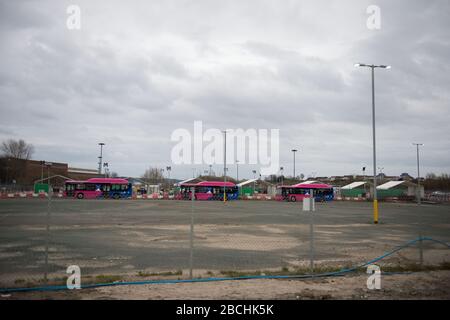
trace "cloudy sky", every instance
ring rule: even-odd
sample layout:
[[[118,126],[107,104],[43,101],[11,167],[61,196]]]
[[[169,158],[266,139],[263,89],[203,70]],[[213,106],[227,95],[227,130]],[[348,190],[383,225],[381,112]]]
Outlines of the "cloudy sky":
[[[425,143],[421,158],[423,172],[450,173],[450,115],[449,111],[450,59],[450,2],[446,0],[426,1],[360,1],[239,0],[233,1],[200,0],[128,1],[16,1],[0,0],[0,140],[21,138],[33,144],[36,150],[33,158],[64,162],[76,167],[96,168],[100,141],[105,142],[105,161],[121,175],[141,175],[148,166],[171,166],[171,133],[179,127],[193,131],[194,120],[202,120],[204,128],[280,129],[280,164],[288,175],[292,173],[292,148],[298,148],[296,173],[322,176],[360,173],[363,166],[372,168],[370,69],[353,67],[356,62],[393,65],[391,70],[376,69],[377,129],[378,164],[386,174],[416,173],[415,142]],[[81,11],[81,30],[67,29],[67,6],[77,4]],[[367,27],[367,7],[373,4],[381,8],[381,28],[373,31]],[[172,165],[172,177],[185,178],[192,176],[192,165]],[[240,177],[250,177],[255,166],[241,165]],[[195,167],[199,170],[207,170],[207,164]],[[230,174],[235,175],[235,166],[231,165]]]

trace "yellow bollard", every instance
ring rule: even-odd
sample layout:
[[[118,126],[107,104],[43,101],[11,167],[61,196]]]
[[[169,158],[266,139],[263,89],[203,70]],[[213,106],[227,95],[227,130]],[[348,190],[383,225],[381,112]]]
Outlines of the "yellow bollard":
[[[376,200],[373,201],[373,206],[374,220],[374,224],[377,224],[378,222],[378,201]]]

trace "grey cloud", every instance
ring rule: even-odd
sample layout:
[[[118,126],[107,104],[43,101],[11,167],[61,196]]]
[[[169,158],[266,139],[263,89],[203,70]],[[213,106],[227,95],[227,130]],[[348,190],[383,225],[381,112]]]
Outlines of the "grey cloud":
[[[193,120],[202,120],[205,127],[228,128],[280,128],[281,164],[289,175],[292,162],[291,147],[301,148],[298,158],[299,172],[323,175],[359,173],[361,167],[371,165],[371,128],[370,73],[368,69],[353,68],[355,62],[392,64],[392,70],[376,70],[377,128],[379,161],[389,175],[415,170],[411,141],[425,142],[424,171],[448,172],[450,168],[449,153],[449,72],[450,42],[448,36],[449,1],[377,1],[382,11],[382,29],[377,31],[368,30],[365,25],[367,17],[365,10],[372,1],[322,1],[314,2],[292,1],[154,1],[79,1],[82,15],[82,30],[70,31],[65,28],[66,8],[70,1],[5,1],[0,3],[0,114],[0,139],[23,138],[36,145],[36,157],[68,162],[75,166],[96,167],[98,141],[106,141],[105,155],[114,170],[125,175],[140,175],[148,165],[170,165],[170,134],[176,127],[192,130]],[[187,177],[192,175],[191,166],[174,167],[172,176]],[[252,176],[249,165],[248,177]]]

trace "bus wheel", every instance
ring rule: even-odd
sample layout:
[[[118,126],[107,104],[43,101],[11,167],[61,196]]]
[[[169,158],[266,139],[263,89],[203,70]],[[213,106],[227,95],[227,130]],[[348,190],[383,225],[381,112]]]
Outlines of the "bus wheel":
[[[84,198],[84,194],[82,193],[78,193],[77,196],[78,199],[83,199]]]
[[[291,196],[290,199],[291,202],[296,202],[296,197],[295,196]]]
[[[117,193],[113,195],[113,198],[117,200],[118,199],[120,198],[119,193],[118,195]]]

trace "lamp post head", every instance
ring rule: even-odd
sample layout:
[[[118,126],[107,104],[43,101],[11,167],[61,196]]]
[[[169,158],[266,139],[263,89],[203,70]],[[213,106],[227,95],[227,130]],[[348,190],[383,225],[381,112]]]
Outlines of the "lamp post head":
[[[355,66],[353,67],[365,67],[376,68],[380,68],[391,69],[391,66],[389,65],[370,65],[362,63],[357,63],[353,65]]]

